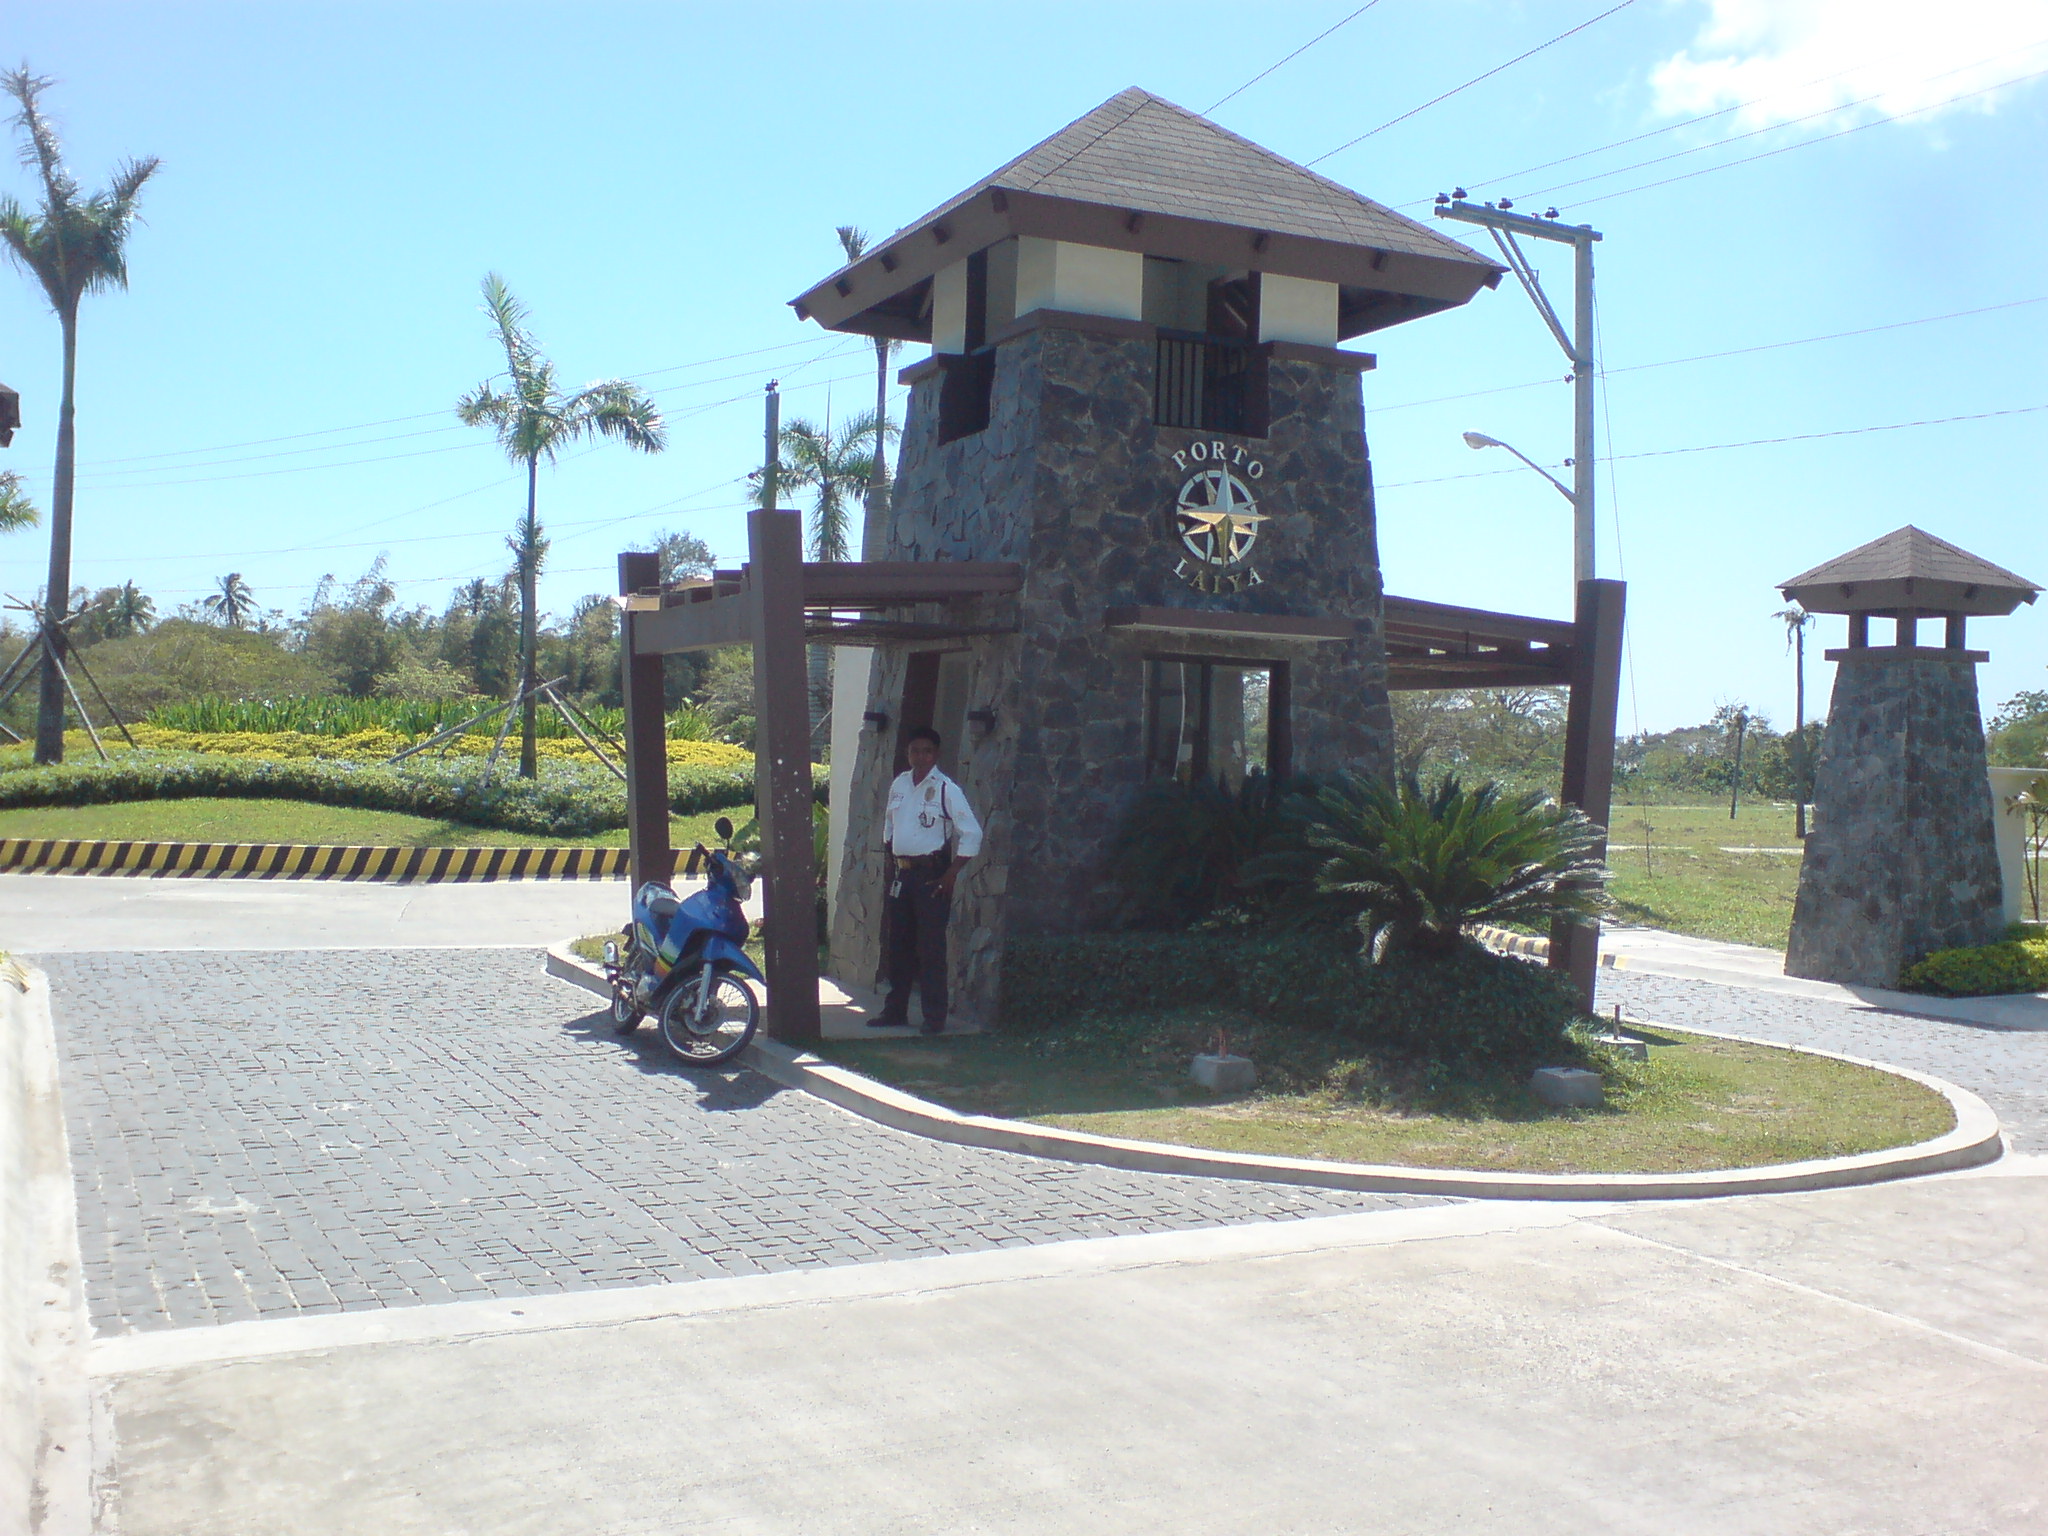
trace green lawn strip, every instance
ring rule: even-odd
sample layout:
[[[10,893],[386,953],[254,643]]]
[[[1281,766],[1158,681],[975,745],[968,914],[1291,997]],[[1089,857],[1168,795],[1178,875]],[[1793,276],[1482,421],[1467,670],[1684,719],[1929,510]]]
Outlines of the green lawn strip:
[[[1783,949],[1787,941],[1801,860],[1791,806],[1745,804],[1732,821],[1724,807],[1617,804],[1611,814],[1609,863],[1613,874],[1614,920],[1704,938]],[[1785,851],[1727,853],[1729,848]]]
[[[1218,1100],[1186,1079],[1185,1042],[1221,1019],[1184,1013],[1158,1015],[1147,1035],[1173,1049],[1096,1050],[1077,1040],[989,1035],[910,1041],[824,1042],[818,1052],[837,1063],[958,1111],[1027,1120],[1089,1133],[1244,1153],[1411,1166],[1544,1173],[1663,1173],[1757,1166],[1860,1153],[1920,1142],[1953,1128],[1953,1114],[1942,1096],[1904,1079],[1830,1059],[1660,1030],[1650,1034],[1651,1060],[1643,1087],[1611,1092],[1601,1110],[1560,1110],[1541,1105],[1518,1079],[1402,1093],[1369,1063],[1346,1062],[1338,1045],[1320,1046],[1326,1086]],[[1312,1067],[1318,1050],[1298,1041],[1291,1078]],[[1117,1027],[1118,1042],[1128,1042],[1133,1020]]]
[[[223,797],[119,802],[78,807],[46,807],[0,811],[0,837],[183,842],[455,847],[625,846],[626,830],[614,829],[576,837],[553,837],[517,831],[484,828],[440,819],[287,800]],[[682,848],[713,837],[712,824],[719,811],[671,819],[671,839]]]

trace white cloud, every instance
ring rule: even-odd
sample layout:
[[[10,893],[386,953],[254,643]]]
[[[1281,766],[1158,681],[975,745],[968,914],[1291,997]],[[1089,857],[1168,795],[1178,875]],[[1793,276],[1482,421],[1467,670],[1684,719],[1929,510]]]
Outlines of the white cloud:
[[[1690,45],[1651,71],[1658,111],[1670,116],[1693,116],[1739,105],[1730,122],[1739,129],[1756,129],[1802,119],[1842,125],[1884,116],[1924,113],[1921,122],[1955,111],[1991,112],[2000,99],[2026,86],[2011,85],[1944,106],[1952,100],[2048,67],[2048,0],[1704,0],[1711,13]]]

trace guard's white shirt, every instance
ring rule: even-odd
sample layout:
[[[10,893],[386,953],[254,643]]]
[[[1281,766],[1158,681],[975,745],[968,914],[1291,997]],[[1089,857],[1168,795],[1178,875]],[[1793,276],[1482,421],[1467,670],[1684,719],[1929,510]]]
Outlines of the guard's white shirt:
[[[951,838],[956,857],[974,857],[979,851],[983,831],[962,789],[936,766],[918,783],[909,770],[898,775],[891,786],[885,818],[885,841],[897,856],[914,857],[940,852]]]

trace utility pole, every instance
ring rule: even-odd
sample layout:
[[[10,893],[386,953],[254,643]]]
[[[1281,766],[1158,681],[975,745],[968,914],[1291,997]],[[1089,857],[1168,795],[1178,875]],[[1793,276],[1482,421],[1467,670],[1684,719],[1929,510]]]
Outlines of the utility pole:
[[[1739,803],[1740,785],[1744,739],[1748,722],[1747,710],[1739,710],[1733,722],[1735,736],[1731,782],[1731,797],[1730,820],[1736,820]]]
[[[1478,206],[1465,201],[1464,188],[1437,196],[1435,216],[1485,226],[1573,367],[1574,439],[1572,500],[1575,514],[1574,565],[1576,583],[1593,579],[1595,572],[1594,290],[1592,246],[1604,237],[1589,226],[1560,224],[1554,207],[1541,218],[1512,212],[1510,199]],[[1574,318],[1569,333],[1542,288],[1537,274],[1518,243],[1517,234],[1572,245],[1574,249]]]

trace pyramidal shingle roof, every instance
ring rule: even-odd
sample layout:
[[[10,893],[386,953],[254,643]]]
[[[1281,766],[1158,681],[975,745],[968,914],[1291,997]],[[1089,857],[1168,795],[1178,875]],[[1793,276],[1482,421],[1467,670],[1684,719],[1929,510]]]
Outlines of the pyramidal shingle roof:
[[[1493,270],[1500,265],[1466,246],[1161,97],[1136,87],[1124,90],[898,233],[911,234],[989,189],[1035,193],[1133,210],[1265,229],[1272,232],[1468,262]]]
[[[1497,284],[1506,267],[1453,239],[1145,90],[1125,90],[882,241],[792,301],[799,315],[835,329],[929,341],[929,282],[938,270],[1007,238],[1028,236],[1338,284],[1340,291],[1340,336],[1349,337],[1467,302],[1480,287]]]
[[[2022,602],[2031,603],[2042,588],[2027,579],[1909,524],[1779,584],[1784,594],[1814,611],[1854,612],[1908,606],[2006,614]]]

